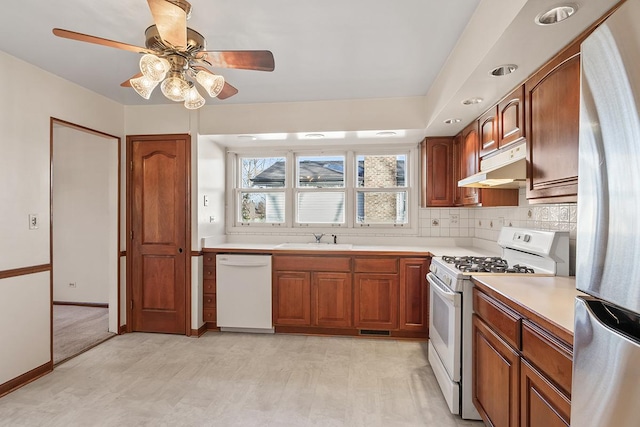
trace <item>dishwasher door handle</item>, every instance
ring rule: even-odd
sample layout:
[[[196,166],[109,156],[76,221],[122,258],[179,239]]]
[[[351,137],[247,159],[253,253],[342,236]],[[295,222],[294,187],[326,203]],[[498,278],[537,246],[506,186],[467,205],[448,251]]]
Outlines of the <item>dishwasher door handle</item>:
[[[267,266],[268,262],[262,260],[256,261],[241,260],[235,261],[236,260],[219,259],[218,262],[219,265],[229,266],[246,267],[260,267]]]

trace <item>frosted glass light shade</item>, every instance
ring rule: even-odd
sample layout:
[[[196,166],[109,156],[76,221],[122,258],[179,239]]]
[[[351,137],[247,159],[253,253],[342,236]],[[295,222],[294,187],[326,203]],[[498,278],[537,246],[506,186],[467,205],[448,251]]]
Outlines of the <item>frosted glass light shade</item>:
[[[224,87],[225,81],[224,77],[219,75],[215,75],[211,73],[203,71],[199,71],[196,75],[196,79],[202,86],[207,92],[211,97],[217,97]]]
[[[145,99],[149,99],[151,94],[155,88],[160,82],[148,78],[148,77],[144,75],[137,78],[130,79],[130,83],[132,87],[139,95]]]
[[[152,80],[159,81],[163,80],[166,74],[170,68],[170,63],[166,59],[158,57],[152,54],[146,54],[141,57],[139,65],[140,65],[140,69],[144,76]]]
[[[190,87],[187,81],[179,77],[169,77],[162,82],[161,87],[162,93],[169,99],[176,102],[185,100],[185,96]]]
[[[186,92],[184,106],[188,109],[197,109],[203,106],[206,102],[204,98],[200,95],[195,86],[191,86],[191,88]]]

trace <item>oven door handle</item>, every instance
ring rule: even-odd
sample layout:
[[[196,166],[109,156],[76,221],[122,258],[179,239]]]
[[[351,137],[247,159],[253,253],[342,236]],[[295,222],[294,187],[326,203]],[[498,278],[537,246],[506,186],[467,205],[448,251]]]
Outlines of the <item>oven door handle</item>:
[[[432,289],[439,295],[443,298],[451,302],[452,306],[458,306],[458,302],[456,296],[458,294],[448,289],[443,285],[439,283],[439,280],[431,273],[427,273],[427,279],[430,284]]]

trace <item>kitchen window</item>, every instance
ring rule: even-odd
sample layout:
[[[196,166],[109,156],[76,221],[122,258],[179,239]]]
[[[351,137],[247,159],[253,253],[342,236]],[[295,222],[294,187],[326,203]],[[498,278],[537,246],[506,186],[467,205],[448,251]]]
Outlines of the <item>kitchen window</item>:
[[[281,155],[261,156],[255,154],[231,153],[229,158],[233,163],[232,172],[235,184],[233,190],[235,198],[233,205],[236,227],[257,226],[314,227],[348,227],[404,227],[409,225],[409,205],[411,194],[408,183],[409,149],[403,152],[378,152],[368,153],[352,151],[342,152],[304,153],[287,152]]]

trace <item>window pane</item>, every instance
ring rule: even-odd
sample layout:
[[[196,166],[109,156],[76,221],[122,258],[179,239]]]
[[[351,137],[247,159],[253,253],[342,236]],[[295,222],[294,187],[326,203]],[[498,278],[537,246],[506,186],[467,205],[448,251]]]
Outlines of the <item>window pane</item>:
[[[407,223],[407,194],[405,191],[397,192],[365,192],[359,191],[356,193],[357,201],[357,223],[378,224],[403,224]]]
[[[298,187],[331,188],[344,187],[344,165],[345,161],[343,156],[302,156],[297,158],[297,183]]]
[[[285,178],[286,162],[284,157],[264,157],[256,158],[242,157],[240,160],[240,170],[241,188],[283,188],[285,185]]]
[[[344,208],[345,194],[342,192],[305,192],[303,193],[298,193],[297,214],[297,222],[302,223],[318,223],[339,224],[344,223]]]
[[[240,213],[239,221],[243,222],[264,223],[283,223],[285,219],[285,196],[283,192],[263,193],[242,192],[240,195]]]
[[[373,188],[381,188],[406,187],[406,155],[359,155],[357,158],[357,172],[358,170],[357,183],[358,187]]]

